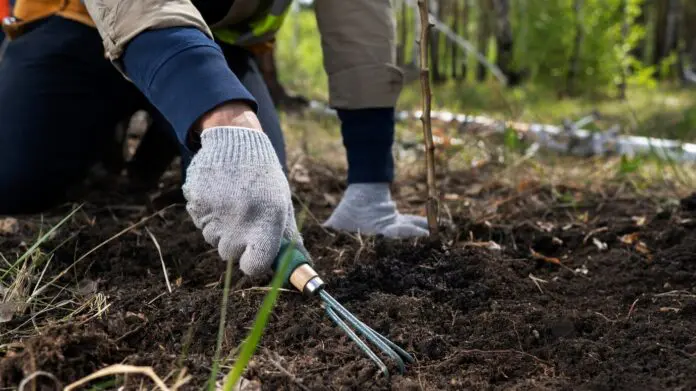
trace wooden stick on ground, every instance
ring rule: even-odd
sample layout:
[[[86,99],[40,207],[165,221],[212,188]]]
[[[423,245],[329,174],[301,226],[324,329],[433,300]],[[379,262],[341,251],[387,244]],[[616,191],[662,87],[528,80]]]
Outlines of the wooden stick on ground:
[[[428,53],[429,33],[431,25],[429,19],[428,0],[417,0],[420,17],[421,30],[419,47],[420,51],[420,76],[423,104],[423,112],[421,118],[423,125],[423,129],[425,148],[426,163],[427,193],[426,210],[429,228],[431,236],[437,235],[438,231],[438,206],[437,191],[435,183],[434,148],[431,126],[431,103],[432,95],[430,85],[430,72],[428,66]]]

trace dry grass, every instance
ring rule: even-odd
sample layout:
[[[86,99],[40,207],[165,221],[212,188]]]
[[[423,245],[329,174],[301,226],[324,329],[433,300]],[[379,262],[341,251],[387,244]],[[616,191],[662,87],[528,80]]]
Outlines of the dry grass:
[[[655,191],[680,197],[691,191],[696,186],[695,163],[672,163],[649,158],[623,159],[619,157],[580,158],[541,151],[532,152],[524,149],[524,145],[506,145],[506,141],[498,134],[477,129],[476,134],[460,132],[454,125],[436,123],[432,132],[446,140],[456,140],[446,145],[438,144],[436,151],[438,175],[467,171],[475,172],[485,166],[489,168],[494,166],[495,178],[503,184],[515,188],[527,182],[538,182],[551,185],[583,186],[595,192],[610,184],[614,185],[622,183],[638,192]],[[342,174],[345,169],[345,153],[340,135],[338,121],[333,118],[318,118],[314,115],[286,115],[284,120],[287,136],[290,167],[307,157]],[[422,149],[422,132],[418,121],[398,123],[394,153],[397,166],[397,182],[425,177],[425,155]],[[305,144],[311,144],[309,151],[304,148]]]

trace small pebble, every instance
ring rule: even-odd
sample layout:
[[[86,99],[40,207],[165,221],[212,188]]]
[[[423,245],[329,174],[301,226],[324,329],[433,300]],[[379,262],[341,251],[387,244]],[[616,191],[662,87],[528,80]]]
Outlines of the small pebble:
[[[687,353],[692,354],[696,354],[696,343],[691,343],[693,344],[686,345],[684,349]]]

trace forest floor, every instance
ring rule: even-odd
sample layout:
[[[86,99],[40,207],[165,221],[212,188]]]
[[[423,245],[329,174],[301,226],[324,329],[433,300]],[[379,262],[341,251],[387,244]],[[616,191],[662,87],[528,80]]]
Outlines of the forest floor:
[[[558,160],[555,168],[543,168],[543,162],[520,159],[513,163],[491,160],[466,168],[445,168],[438,175],[444,222],[441,242],[372,238],[326,231],[320,225],[340,198],[345,173],[334,164],[298,152],[292,156],[291,175],[297,211],[309,211],[302,227],[308,249],[334,296],[361,319],[417,357],[402,376],[395,371],[389,382],[351,341],[334,326],[317,303],[293,291],[282,292],[257,352],[243,376],[264,390],[696,390],[696,197],[663,179],[649,183],[633,178],[592,179],[590,173],[559,177],[584,165],[587,172],[598,173],[598,161]],[[177,167],[163,179],[161,192],[147,196],[121,193],[118,186],[95,186],[85,198],[85,204],[37,249],[30,248],[37,238],[69,213],[75,205],[65,205],[42,215],[0,220],[0,251],[7,265],[29,253],[12,273],[3,273],[0,315],[0,386],[15,390],[26,377],[36,374],[28,389],[55,390],[113,363],[151,366],[170,385],[184,369],[191,379],[182,389],[201,389],[209,377],[216,344],[225,265],[192,224],[182,203],[155,196],[177,188]],[[250,279],[237,272],[234,276],[222,349],[232,362],[265,295],[268,278]],[[425,191],[422,171],[404,169],[393,189],[401,211],[422,214]],[[91,389],[154,387],[144,378],[132,375],[93,381]]]

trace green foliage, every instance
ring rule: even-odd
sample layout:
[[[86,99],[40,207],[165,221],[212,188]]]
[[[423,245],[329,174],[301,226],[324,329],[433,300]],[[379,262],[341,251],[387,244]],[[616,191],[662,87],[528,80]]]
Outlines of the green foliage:
[[[669,57],[656,67],[645,62],[647,50],[643,50],[640,58],[636,57],[636,48],[648,48],[651,44],[649,37],[650,24],[640,20],[647,0],[581,0],[580,12],[576,12],[576,0],[527,0],[523,2],[512,1],[509,16],[514,41],[512,65],[515,70],[528,70],[533,83],[560,91],[564,90],[571,67],[576,66],[577,71],[574,82],[578,93],[597,93],[613,95],[617,85],[624,81],[629,86],[655,88],[655,76],[667,73],[674,63],[675,57]],[[324,70],[320,36],[313,9],[305,8],[290,16],[279,33],[277,43],[277,56],[281,82],[293,90],[302,91],[314,98],[326,99],[327,93],[327,78]],[[472,2],[465,20],[456,20],[464,15],[453,13],[455,1],[459,10],[463,7],[463,0],[442,0],[439,5],[444,8],[443,21],[449,25],[456,21],[460,26],[460,34],[473,43],[479,43],[477,50],[494,62],[496,58],[495,39],[477,39],[481,29],[490,31],[496,25],[493,10],[480,6],[488,2]],[[439,69],[447,74],[456,66],[469,65],[466,80],[474,81],[476,65],[474,57],[459,53],[457,63],[453,62],[452,51],[441,35],[437,42],[439,49]],[[406,23],[406,42],[400,42],[404,47],[405,62],[410,62],[415,45],[414,19],[419,15],[410,7],[399,9],[397,35],[401,40],[401,25]],[[582,35],[580,46],[576,48],[578,31]],[[573,63],[577,52],[577,61]]]
[[[572,205],[574,208],[577,203],[575,196],[572,192],[568,191],[560,192],[555,188],[551,190],[555,200],[559,202],[571,205]]]
[[[628,76],[627,81],[629,85],[645,87],[649,89],[657,89],[658,84],[654,76],[656,72],[656,67],[652,65],[647,65],[637,59],[633,56],[629,56],[626,61],[627,65],[633,71]]]
[[[576,13],[574,0],[547,1],[543,0],[530,0],[526,2],[526,12],[511,12],[515,17],[512,21],[514,36],[524,36],[525,41],[515,46],[514,61],[517,69],[530,69],[534,82],[552,86],[564,86],[572,66],[574,52],[578,52],[576,83],[584,92],[610,89],[620,82],[622,75],[627,73],[627,83],[654,86],[652,75],[654,70],[646,66],[631,54],[634,49],[640,45],[646,35],[645,27],[637,23],[644,0],[585,0],[581,2],[580,12]],[[576,49],[577,33],[581,33],[580,47]],[[513,2],[513,6],[520,6],[518,2]]]
[[[607,120],[598,125],[601,130],[616,123],[625,131],[633,134],[693,140],[696,135],[696,95],[689,91],[658,82],[656,78],[674,71],[675,55],[669,56],[653,64],[657,30],[656,1],[639,0],[583,0],[582,12],[576,15],[573,0],[527,0],[510,2],[512,7],[509,14],[513,36],[513,70],[529,70],[529,77],[523,85],[504,89],[490,74],[484,82],[476,82],[477,64],[473,55],[465,56],[460,50],[454,65],[451,47],[446,47],[444,38],[440,40],[439,67],[443,75],[467,64],[466,78],[458,79],[449,78],[433,86],[433,109],[444,109],[462,113],[487,115],[495,118],[557,124],[564,119],[580,118],[596,108]],[[328,98],[328,83],[324,69],[320,35],[313,9],[306,8],[290,16],[278,35],[276,56],[280,80],[290,91],[325,102]],[[495,59],[495,38],[479,42],[478,35],[487,19],[492,29],[496,26],[491,11],[480,5],[491,6],[489,1],[465,0],[470,7],[466,18],[461,12],[464,0],[441,0],[441,4],[446,4],[443,21],[449,25],[459,16],[459,34],[483,52],[490,59]],[[404,62],[410,64],[415,39],[413,18],[418,15],[410,7],[397,11],[397,39],[405,47]],[[575,41],[576,21],[580,21],[585,34],[579,51],[578,72],[573,86],[577,96],[558,99],[559,92],[564,92]],[[399,109],[420,109],[421,95],[418,79],[412,79],[402,91],[398,103]],[[626,82],[626,100],[617,100],[617,84]],[[694,8],[691,14],[696,14],[696,6],[685,1],[684,8]],[[402,42],[402,25],[406,26],[406,39]],[[458,14],[453,12],[456,1]],[[641,15],[642,9],[647,9],[646,15]]]
[[[507,150],[513,152],[520,152],[523,150],[523,146],[519,136],[517,132],[512,128],[509,127],[505,129],[504,136],[504,144]]]
[[[660,62],[659,67],[659,74],[660,78],[666,78],[670,76],[672,72],[672,68],[677,64],[677,53],[672,53],[666,57]]]
[[[328,85],[327,76],[324,70],[320,35],[313,10],[309,9],[290,15],[278,34],[276,44],[276,53],[277,65],[280,70],[279,75],[280,82],[291,90],[299,91],[315,99],[326,99]]]
[[[625,156],[621,156],[620,165],[619,163],[618,172],[619,176],[623,176],[629,174],[637,172],[644,163],[642,158],[638,157],[629,157]]]

